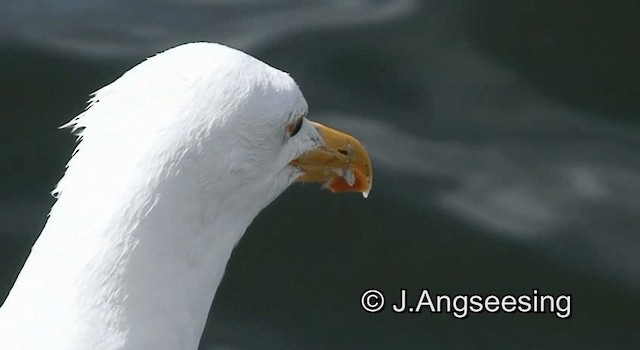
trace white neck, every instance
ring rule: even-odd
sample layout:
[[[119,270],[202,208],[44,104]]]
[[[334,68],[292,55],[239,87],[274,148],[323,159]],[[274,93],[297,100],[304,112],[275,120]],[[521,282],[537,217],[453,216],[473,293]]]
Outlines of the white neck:
[[[206,188],[205,174],[188,174],[190,167],[184,166],[183,174],[156,184],[131,182],[115,184],[116,175],[94,172],[92,184],[78,185],[64,192],[52,209],[51,216],[0,313],[0,348],[95,349],[197,349],[209,310],[232,250],[255,215],[285,188],[270,189],[268,194],[252,192],[251,188],[236,194],[218,187]],[[135,179],[146,171],[144,167],[128,174],[127,178]],[[241,178],[218,179],[217,183],[242,182]],[[240,197],[253,196],[257,200],[245,201]],[[254,188],[269,187],[257,183]],[[242,186],[224,186],[238,189]],[[69,170],[66,176],[74,176]]]

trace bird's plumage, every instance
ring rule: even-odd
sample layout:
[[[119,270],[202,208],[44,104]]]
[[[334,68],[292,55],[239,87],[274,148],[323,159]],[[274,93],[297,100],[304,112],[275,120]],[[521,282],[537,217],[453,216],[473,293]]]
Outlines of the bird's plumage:
[[[359,191],[367,194],[371,186],[371,165],[363,146],[350,136],[305,119],[308,104],[291,76],[239,51],[218,44],[196,43],[176,47],[146,60],[94,94],[86,111],[66,125],[78,134],[80,140],[64,174],[53,193],[57,198],[44,228],[0,312],[0,349],[46,349],[50,350],[109,349],[196,349],[213,299],[233,249],[255,216],[294,181],[322,182],[334,191]]]
[[[67,124],[79,133],[81,139],[64,175],[54,192],[58,198],[45,227],[0,313],[0,345],[4,349],[196,349],[207,314],[231,251],[257,213],[295,180],[296,170],[286,165],[290,160],[319,143],[317,132],[307,124],[294,140],[286,136],[286,124],[306,114],[307,105],[295,82],[290,76],[243,53],[221,45],[198,43],[180,46],[148,59],[93,95],[89,109]]]

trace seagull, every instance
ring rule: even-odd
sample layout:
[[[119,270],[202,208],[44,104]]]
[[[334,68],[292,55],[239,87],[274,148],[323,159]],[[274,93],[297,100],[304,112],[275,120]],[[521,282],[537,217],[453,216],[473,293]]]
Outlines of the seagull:
[[[372,186],[372,166],[364,146],[354,137],[307,119],[308,104],[291,76],[241,51],[213,43],[190,43],[174,47],[144,61],[92,95],[86,110],[62,127],[70,128],[79,138],[65,172],[52,194],[57,198],[42,231],[0,311],[0,349],[95,350],[110,349],[197,349],[214,296],[233,250],[256,215],[294,182],[318,183],[334,192],[361,192],[366,198]]]

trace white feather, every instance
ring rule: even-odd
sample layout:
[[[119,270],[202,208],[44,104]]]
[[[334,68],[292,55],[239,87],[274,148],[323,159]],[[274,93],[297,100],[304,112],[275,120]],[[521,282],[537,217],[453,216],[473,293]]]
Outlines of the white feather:
[[[294,181],[298,172],[287,165],[291,159],[319,145],[319,136],[306,120],[300,133],[291,139],[286,136],[286,124],[307,113],[306,101],[290,76],[239,51],[218,44],[196,43],[183,45],[150,58],[94,94],[88,109],[66,125],[78,133],[81,140],[54,193],[58,198],[51,211],[49,219],[6,301],[0,310],[0,349],[197,349],[209,309],[233,248],[255,216]]]

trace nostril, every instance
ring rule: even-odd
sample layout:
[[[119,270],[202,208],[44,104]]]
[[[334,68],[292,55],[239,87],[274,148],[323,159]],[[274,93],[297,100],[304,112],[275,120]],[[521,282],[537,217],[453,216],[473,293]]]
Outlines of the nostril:
[[[344,155],[348,155],[348,151],[340,149],[338,149],[338,152]]]

